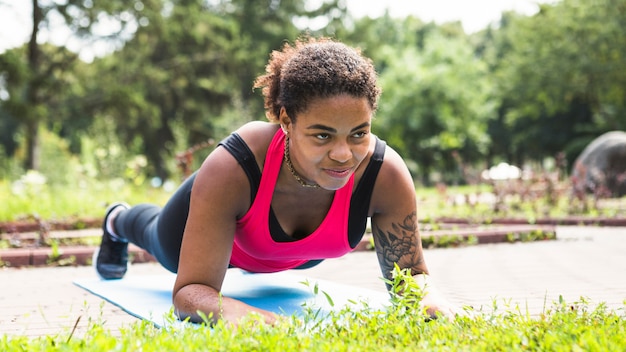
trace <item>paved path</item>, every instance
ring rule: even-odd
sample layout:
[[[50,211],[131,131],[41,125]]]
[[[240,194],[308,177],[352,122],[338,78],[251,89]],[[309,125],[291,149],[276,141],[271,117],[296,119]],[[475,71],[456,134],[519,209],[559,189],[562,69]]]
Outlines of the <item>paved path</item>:
[[[508,244],[492,244],[450,249],[433,249],[425,251],[425,256],[434,284],[453,302],[460,305],[470,305],[477,309],[490,310],[495,300],[499,307],[519,305],[523,312],[538,314],[562,296],[568,302],[574,302],[585,296],[594,303],[605,302],[609,307],[626,309],[626,227],[557,227],[557,241]],[[371,252],[362,252],[337,259],[332,264],[329,260],[308,271],[308,275],[348,282],[359,286],[384,290],[375,254]],[[342,266],[347,268],[355,265],[361,267],[364,275],[355,275],[354,271],[337,269]]]
[[[438,287],[452,302],[462,305],[469,305],[489,311],[495,301],[499,308],[519,306],[522,311],[537,315],[561,295],[570,303],[583,296],[595,303],[604,302],[611,308],[626,310],[626,229],[602,227],[557,227],[558,241],[510,244],[492,244],[453,249],[435,249],[426,251],[425,256],[434,281]],[[0,269],[0,334],[36,336],[47,335],[68,336],[79,318],[75,335],[81,336],[90,321],[101,323],[115,333],[122,325],[133,323],[136,319],[110,304],[73,285],[72,280],[79,277],[90,277],[96,274],[91,267],[68,267],[62,268]],[[356,252],[338,259],[328,260],[316,267],[302,272],[310,277],[342,282],[383,291],[385,289],[374,252]],[[128,275],[158,274],[164,271],[158,264],[133,264]]]

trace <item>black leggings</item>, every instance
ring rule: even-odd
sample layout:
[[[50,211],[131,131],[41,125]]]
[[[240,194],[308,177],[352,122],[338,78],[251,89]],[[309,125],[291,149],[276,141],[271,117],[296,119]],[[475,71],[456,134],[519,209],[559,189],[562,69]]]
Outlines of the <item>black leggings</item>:
[[[150,204],[140,204],[119,213],[114,222],[116,233],[130,242],[145,250],[156,258],[160,264],[173,273],[177,273],[179,261],[181,244],[189,210],[190,198],[191,191],[196,175],[195,173],[181,185],[163,208]],[[312,260],[294,269],[307,269],[318,264],[323,260]]]
[[[121,212],[114,220],[115,229],[117,234],[127,239],[132,243],[144,249],[158,260],[165,268],[173,273],[177,273],[181,245],[189,209],[191,189],[196,175],[195,173],[185,180],[163,208],[150,204],[140,204]]]

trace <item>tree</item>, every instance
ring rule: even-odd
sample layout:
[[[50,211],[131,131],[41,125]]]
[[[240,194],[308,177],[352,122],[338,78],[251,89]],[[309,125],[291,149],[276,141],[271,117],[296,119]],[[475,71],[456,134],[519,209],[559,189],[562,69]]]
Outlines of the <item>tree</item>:
[[[195,143],[205,139],[213,133],[210,122],[231,100],[231,94],[237,93],[232,78],[236,74],[238,30],[235,22],[205,10],[201,1],[191,2],[187,1],[172,7],[166,16],[162,16],[162,7],[146,9],[148,21],[145,26],[139,28],[132,39],[127,42],[121,50],[94,63],[96,69],[91,73],[98,76],[90,80],[87,101],[97,102],[90,108],[96,118],[103,119],[113,124],[118,135],[126,146],[140,145],[138,152],[144,152],[150,163],[150,170],[156,175],[165,179],[170,175],[166,160],[175,152],[176,145],[173,124],[178,123],[186,126],[188,142]]]
[[[311,1],[301,0],[284,0],[280,1],[264,0],[231,0],[218,2],[213,6],[209,6],[209,11],[223,17],[231,19],[238,24],[239,34],[237,45],[238,53],[237,59],[238,63],[237,73],[232,79],[238,86],[240,96],[247,111],[255,118],[260,118],[264,117],[263,106],[260,96],[253,94],[251,89],[254,80],[263,70],[271,51],[279,49],[286,42],[293,41],[299,36],[308,34],[333,36],[343,30],[343,19],[347,14],[345,2],[341,0],[327,0],[319,3],[318,8],[311,8]],[[307,27],[314,20],[325,23],[321,29],[313,30]]]
[[[283,41],[296,38],[300,32],[293,22],[299,17],[328,16],[330,22],[334,17],[333,7],[327,4],[313,10],[306,10],[302,0],[282,1],[278,3],[270,1],[233,1],[207,2],[200,0],[181,0],[164,3],[154,2],[154,7],[143,6],[144,25],[138,28],[133,37],[118,51],[95,62],[94,78],[90,80],[89,101],[99,102],[91,107],[95,117],[114,121],[117,133],[126,145],[141,145],[141,150],[149,160],[149,172],[164,179],[169,177],[172,157],[177,148],[187,148],[210,138],[217,139],[224,137],[223,120],[236,116],[237,122],[263,118],[263,106],[260,96],[252,94],[253,79],[264,69],[270,49],[278,49]]]
[[[9,94],[8,99],[2,104],[23,127],[26,144],[25,168],[38,170],[39,166],[39,142],[41,126],[56,118],[49,109],[49,104],[58,98],[65,84],[62,78],[65,72],[69,71],[78,59],[77,55],[69,51],[66,47],[39,43],[42,31],[50,33],[53,19],[63,19],[63,24],[78,38],[87,40],[99,37],[92,32],[95,25],[103,21],[110,21],[112,17],[117,19],[122,33],[131,18],[128,14],[126,2],[118,1],[96,2],[88,0],[46,1],[32,0],[32,29],[29,41],[24,48],[2,54],[0,71],[5,78]],[[141,3],[135,0],[135,4]]]
[[[375,124],[380,128],[379,133],[383,136],[407,158],[413,160],[418,166],[413,171],[418,173],[425,184],[430,184],[430,174],[436,170],[449,175],[449,179],[459,181],[457,156],[468,162],[477,161],[486,151],[489,141],[486,131],[486,123],[493,115],[492,106],[488,100],[490,91],[489,81],[485,80],[486,66],[474,56],[473,49],[465,38],[448,37],[437,31],[433,31],[425,36],[421,50],[415,47],[394,48],[386,47],[386,68],[381,74],[381,84],[384,92]]]
[[[45,57],[47,60],[24,60],[24,48],[11,49],[0,55],[0,70],[4,79],[8,99],[2,102],[2,108],[7,116],[6,126],[14,133],[22,129],[26,144],[25,168],[38,169],[40,148],[39,143],[40,128],[43,125],[62,121],[66,117],[59,113],[64,107],[64,95],[58,93],[69,91],[68,86],[76,80],[72,72],[78,61],[75,53],[47,44],[37,46],[37,57]],[[4,139],[4,143],[8,155],[13,155],[16,149],[16,140]],[[37,62],[36,71],[32,69],[33,62]],[[32,48],[26,49],[29,53]]]
[[[502,59],[507,64],[499,66],[497,73],[503,105],[504,120],[514,133],[513,140],[516,153],[533,158],[551,156],[560,151],[567,151],[570,163],[589,141],[605,131],[625,128],[626,121],[626,38],[623,34],[626,29],[626,0],[600,0],[591,2],[578,0],[565,0],[554,5],[542,5],[540,12],[535,16],[513,18],[505,29],[509,49]]]

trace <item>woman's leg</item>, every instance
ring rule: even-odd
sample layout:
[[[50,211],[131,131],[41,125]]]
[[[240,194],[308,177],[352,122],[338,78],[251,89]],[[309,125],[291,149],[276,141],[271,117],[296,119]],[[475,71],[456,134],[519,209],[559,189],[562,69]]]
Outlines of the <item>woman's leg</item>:
[[[119,213],[113,221],[116,234],[150,253],[167,269],[172,272],[177,272],[181,243],[188,214],[191,190],[195,177],[193,173],[179,188],[168,202],[162,209],[158,206],[147,204],[140,204]]]

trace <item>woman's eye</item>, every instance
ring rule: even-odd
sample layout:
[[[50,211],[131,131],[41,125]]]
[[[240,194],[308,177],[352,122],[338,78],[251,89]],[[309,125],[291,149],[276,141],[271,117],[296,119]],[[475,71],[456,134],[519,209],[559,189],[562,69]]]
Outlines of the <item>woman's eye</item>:
[[[321,140],[325,140],[329,138],[329,135],[327,134],[318,134],[316,137]]]

